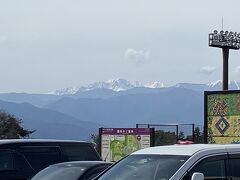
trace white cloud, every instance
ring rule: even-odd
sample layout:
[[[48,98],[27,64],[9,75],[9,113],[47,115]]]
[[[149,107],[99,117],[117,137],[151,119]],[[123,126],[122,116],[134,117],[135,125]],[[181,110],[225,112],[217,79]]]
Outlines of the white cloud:
[[[136,64],[137,66],[141,66],[150,61],[151,59],[151,52],[149,51],[135,50],[130,48],[126,50],[125,53],[125,58],[131,62]]]
[[[6,36],[1,36],[0,34],[0,43],[6,41],[7,37],[6,39]]]
[[[200,71],[202,73],[208,75],[212,74],[216,69],[216,67],[210,66],[205,66],[201,68]]]

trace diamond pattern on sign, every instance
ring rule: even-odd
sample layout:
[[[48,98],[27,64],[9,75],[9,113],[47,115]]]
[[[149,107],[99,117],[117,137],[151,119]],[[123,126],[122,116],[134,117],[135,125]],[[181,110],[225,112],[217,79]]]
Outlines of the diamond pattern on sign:
[[[215,125],[215,126],[222,135],[223,135],[230,126],[226,119],[223,117],[221,117]]]

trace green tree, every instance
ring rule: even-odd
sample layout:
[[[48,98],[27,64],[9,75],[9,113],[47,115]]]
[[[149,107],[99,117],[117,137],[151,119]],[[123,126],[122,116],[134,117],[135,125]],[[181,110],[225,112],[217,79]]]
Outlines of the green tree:
[[[199,127],[196,127],[194,130],[194,143],[197,144],[204,143],[204,136],[203,132],[201,132]]]
[[[180,131],[178,135],[178,139],[184,139],[185,137],[184,132],[182,131]]]
[[[156,131],[155,132],[155,139],[154,146],[164,145],[168,145],[175,144],[177,139],[176,138],[176,134],[177,133],[168,131],[166,132],[162,130],[158,130]]]
[[[22,121],[22,119],[17,118],[13,115],[3,111],[0,111],[0,139],[17,139],[29,137],[29,135],[36,131],[34,130],[35,131],[30,131],[21,127]]]

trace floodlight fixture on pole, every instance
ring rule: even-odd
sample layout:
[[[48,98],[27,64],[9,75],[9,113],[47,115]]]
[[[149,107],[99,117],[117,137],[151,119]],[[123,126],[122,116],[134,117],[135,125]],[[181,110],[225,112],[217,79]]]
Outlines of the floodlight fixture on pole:
[[[229,49],[238,50],[239,50],[240,46],[240,33],[229,31],[231,32],[225,31],[225,33],[222,29],[219,33],[217,30],[214,30],[214,32],[209,34],[209,46],[211,47],[215,47],[222,48],[223,60],[223,81],[222,79],[223,86],[223,90],[228,90],[228,65],[229,53]]]

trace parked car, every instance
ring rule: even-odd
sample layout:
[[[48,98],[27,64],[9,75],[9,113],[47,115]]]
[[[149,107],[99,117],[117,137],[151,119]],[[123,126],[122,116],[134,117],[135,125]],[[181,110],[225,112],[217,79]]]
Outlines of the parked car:
[[[197,180],[210,179],[214,180],[235,179],[240,179],[240,145],[227,145],[201,144],[191,144],[189,145],[177,145],[153,147],[140,150],[133,153],[116,163],[106,171],[97,177],[97,180]]]
[[[27,179],[46,167],[52,164],[69,161],[100,161],[101,159],[99,155],[96,151],[91,143],[81,141],[61,140],[48,140],[26,139],[20,139],[16,140],[0,140],[0,180]]]
[[[109,167],[113,163],[101,161],[75,161],[73,162],[68,162],[55,164],[48,167],[44,169],[35,175],[31,180],[90,180],[97,176],[100,173]]]

